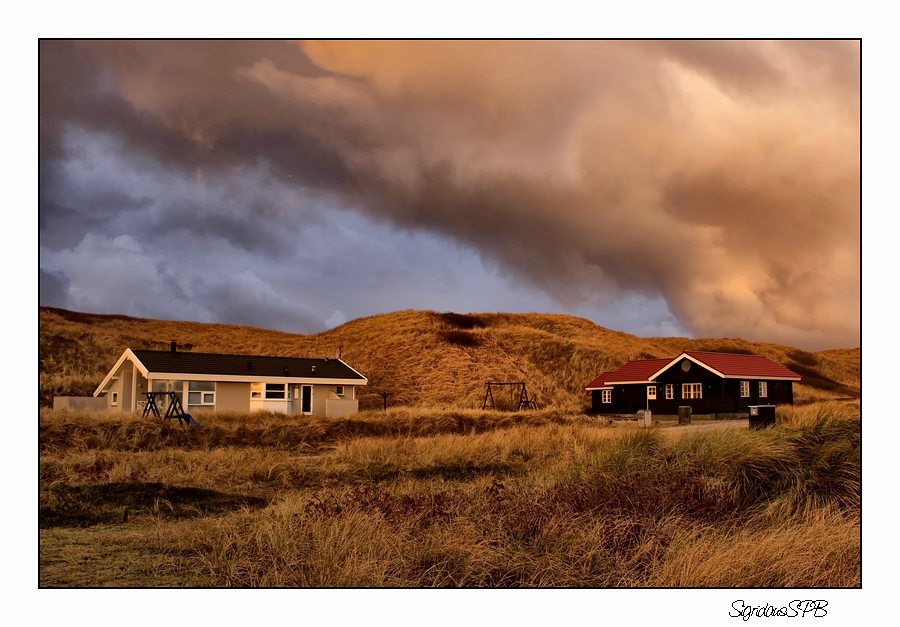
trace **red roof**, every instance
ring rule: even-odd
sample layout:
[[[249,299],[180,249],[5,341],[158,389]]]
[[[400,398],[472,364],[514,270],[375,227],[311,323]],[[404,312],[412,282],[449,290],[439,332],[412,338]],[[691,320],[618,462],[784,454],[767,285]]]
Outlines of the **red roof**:
[[[588,390],[605,386],[605,379],[613,372],[605,372],[590,382],[586,387]]]
[[[758,379],[774,378],[800,380],[800,376],[785,367],[759,355],[736,354],[696,351],[686,351],[674,358],[629,361],[614,372],[605,372],[589,383],[586,389],[592,389],[609,386],[614,383],[645,382],[668,366],[677,363],[682,356],[686,355],[726,377],[735,377],[740,376]]]
[[[588,385],[586,389],[608,385],[608,382],[616,382],[620,383],[631,382],[647,381],[649,377],[672,361],[671,357],[666,359],[637,360],[628,362],[615,371],[604,373],[598,377]]]
[[[757,355],[737,354],[697,351],[687,351],[683,353],[710,367],[725,376],[745,376],[755,378],[791,378],[799,380],[800,376],[787,368],[770,360],[766,357]]]

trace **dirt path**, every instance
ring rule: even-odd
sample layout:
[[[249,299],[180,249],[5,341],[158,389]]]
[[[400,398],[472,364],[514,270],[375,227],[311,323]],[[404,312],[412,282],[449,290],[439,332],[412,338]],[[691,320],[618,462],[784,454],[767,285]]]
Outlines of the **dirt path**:
[[[676,421],[660,421],[659,424],[664,430],[664,434],[669,437],[677,439],[686,434],[707,431],[718,431],[728,429],[749,429],[749,419],[740,419],[738,420],[709,420],[693,421],[688,425],[679,426]]]

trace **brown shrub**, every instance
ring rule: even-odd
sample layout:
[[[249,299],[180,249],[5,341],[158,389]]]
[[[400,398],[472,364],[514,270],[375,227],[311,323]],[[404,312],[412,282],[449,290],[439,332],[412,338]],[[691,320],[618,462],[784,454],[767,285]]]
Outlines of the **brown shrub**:
[[[465,331],[452,330],[448,331],[443,331],[439,333],[439,336],[442,341],[459,346],[470,348],[481,346],[483,341],[480,337],[472,333]]]
[[[461,314],[450,312],[438,313],[433,314],[435,318],[447,325],[461,329],[486,328],[487,324],[485,317],[472,314]]]

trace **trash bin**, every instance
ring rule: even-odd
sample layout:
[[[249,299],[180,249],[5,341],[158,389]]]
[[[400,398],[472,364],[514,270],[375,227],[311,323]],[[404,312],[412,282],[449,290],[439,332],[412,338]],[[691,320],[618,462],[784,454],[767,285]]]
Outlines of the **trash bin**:
[[[776,405],[759,405],[757,406],[749,406],[749,427],[752,429],[760,429],[775,426],[776,422],[775,409]]]
[[[678,425],[684,425],[691,424],[691,416],[692,410],[691,406],[678,406]]]
[[[649,410],[638,410],[637,415],[639,423],[640,424],[645,427],[649,427],[652,426],[652,412]]]

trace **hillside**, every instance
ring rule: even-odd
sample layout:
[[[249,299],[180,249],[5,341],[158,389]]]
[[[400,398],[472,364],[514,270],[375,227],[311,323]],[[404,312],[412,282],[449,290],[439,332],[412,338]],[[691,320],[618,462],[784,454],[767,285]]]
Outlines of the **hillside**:
[[[630,359],[671,357],[686,349],[762,354],[802,375],[803,383],[794,385],[797,402],[821,398],[860,396],[861,349],[839,349],[812,353],[785,346],[728,339],[645,338],[606,329],[579,317],[551,314],[459,314],[409,310],[357,319],[325,332],[307,336],[240,326],[143,319],[117,315],[87,314],[40,307],[39,353],[40,405],[50,405],[54,395],[90,395],[125,348],[166,349],[174,339],[185,351],[294,356],[335,356],[340,349],[342,358],[369,378],[369,387],[360,395],[360,409],[379,407],[383,400],[376,392],[390,392],[390,405],[481,407],[486,381],[527,381],[529,394],[542,406],[550,404],[577,408],[589,404],[584,385],[601,372],[613,369]]]

